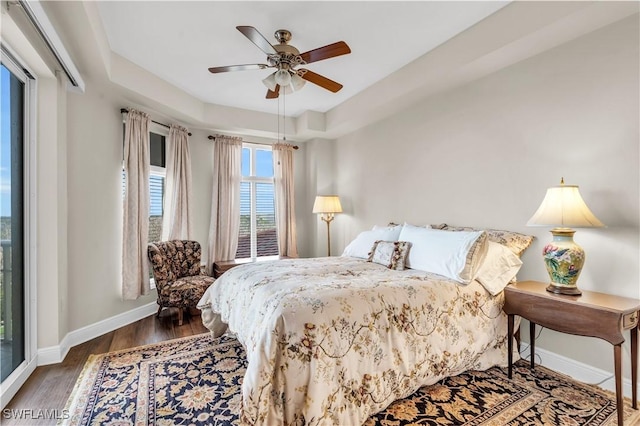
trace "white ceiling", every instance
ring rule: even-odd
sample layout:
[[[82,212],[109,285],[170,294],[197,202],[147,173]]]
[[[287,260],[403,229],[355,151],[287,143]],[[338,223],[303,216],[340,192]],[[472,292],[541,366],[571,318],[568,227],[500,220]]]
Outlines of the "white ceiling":
[[[291,44],[303,52],[342,40],[351,47],[351,54],[307,65],[310,70],[343,84],[344,88],[335,94],[309,83],[300,91],[286,97],[286,116],[297,116],[307,110],[326,112],[428,52],[504,6],[509,2],[460,1],[434,2],[423,1],[401,2],[319,2],[293,1],[285,2],[153,1],[100,1],[98,7],[111,50],[206,103],[273,113],[278,109],[278,101],[265,99],[266,89],[261,82],[273,69],[212,74],[208,72],[207,67],[251,63],[265,63],[265,55],[234,27],[241,25],[252,25],[274,44],[273,31],[283,28],[292,32]]]

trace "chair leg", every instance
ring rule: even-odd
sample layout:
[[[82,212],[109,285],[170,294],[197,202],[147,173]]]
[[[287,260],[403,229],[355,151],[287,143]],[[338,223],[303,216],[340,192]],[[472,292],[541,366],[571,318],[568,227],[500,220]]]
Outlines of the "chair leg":
[[[178,308],[178,318],[179,326],[182,326],[183,324],[183,308]]]
[[[157,312],[157,317],[159,318],[161,312],[163,307],[160,304]]]

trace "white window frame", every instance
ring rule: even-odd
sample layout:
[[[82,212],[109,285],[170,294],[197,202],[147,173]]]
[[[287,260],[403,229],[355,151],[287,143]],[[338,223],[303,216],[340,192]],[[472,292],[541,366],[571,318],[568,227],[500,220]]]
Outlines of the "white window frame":
[[[25,84],[24,102],[24,172],[24,251],[24,313],[25,321],[24,328],[25,360],[0,384],[0,404],[3,408],[26,381],[37,366],[37,226],[37,194],[36,121],[37,80],[34,73],[25,66],[25,62],[7,45],[3,42],[1,52],[1,63]]]
[[[262,177],[256,176],[256,151],[261,150],[273,151],[271,145],[244,142],[241,147],[250,149],[250,176],[241,175],[241,182],[246,182],[250,183],[250,238],[251,244],[250,257],[253,259],[257,259],[257,232],[256,189],[256,183],[269,183],[274,184],[275,180],[274,176],[270,177]]]
[[[152,122],[150,126],[149,133],[154,133],[165,137],[165,167],[150,165],[150,176],[158,176],[164,178],[163,197],[162,216],[164,225],[164,219],[166,196],[166,156],[169,134],[169,129],[156,123]],[[150,277],[150,289],[155,289],[156,287],[154,277]],[[164,234],[164,228],[163,231]]]

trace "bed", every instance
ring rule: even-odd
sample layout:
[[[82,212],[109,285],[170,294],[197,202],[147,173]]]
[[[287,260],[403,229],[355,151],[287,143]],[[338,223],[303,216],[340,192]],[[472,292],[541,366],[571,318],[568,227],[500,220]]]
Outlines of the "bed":
[[[243,396],[241,418],[245,425],[362,425],[370,415],[380,411],[396,400],[409,396],[421,387],[471,369],[482,370],[507,363],[507,321],[502,309],[503,293],[492,294],[475,279],[464,285],[441,275],[414,269],[394,270],[363,258],[344,256],[340,257],[282,260],[241,265],[228,271],[211,286],[201,300],[203,323],[217,336],[228,328],[246,348],[248,365],[242,386]]]

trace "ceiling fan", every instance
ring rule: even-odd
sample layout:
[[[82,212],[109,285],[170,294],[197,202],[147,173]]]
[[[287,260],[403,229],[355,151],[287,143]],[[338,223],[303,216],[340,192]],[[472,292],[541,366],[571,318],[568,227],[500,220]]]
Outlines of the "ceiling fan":
[[[287,30],[281,29],[276,31],[274,35],[279,44],[273,45],[256,29],[250,26],[237,26],[236,28],[267,55],[267,64],[249,64],[215,67],[207,68],[211,73],[272,68],[276,68],[276,71],[262,81],[268,89],[266,99],[278,98],[281,90],[286,94],[299,90],[308,81],[335,93],[342,89],[342,85],[321,75],[304,68],[298,68],[299,66],[351,53],[349,46],[343,41],[338,42],[308,51],[301,54],[297,48],[288,44],[291,38],[291,33]]]

